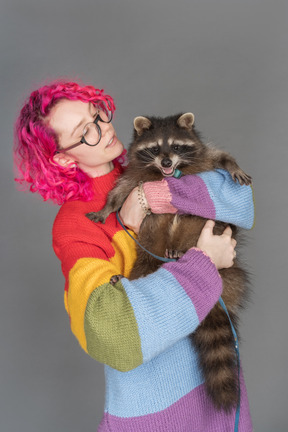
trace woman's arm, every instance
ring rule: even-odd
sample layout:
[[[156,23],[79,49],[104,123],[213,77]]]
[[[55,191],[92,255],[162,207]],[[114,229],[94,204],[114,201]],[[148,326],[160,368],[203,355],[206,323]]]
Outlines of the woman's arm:
[[[179,261],[165,264],[153,274],[130,282],[127,277],[135,256],[134,243],[125,233],[117,232],[112,242],[105,247],[105,236],[100,227],[91,232],[91,227],[78,225],[68,230],[66,219],[61,227],[58,223],[54,224],[53,237],[54,250],[62,263],[62,268],[66,279],[65,302],[72,330],[84,350],[95,359],[121,371],[128,371],[151,359],[184,337],[193,332],[219,299],[222,291],[222,281],[216,268],[209,257],[197,249],[190,249]],[[124,277],[115,284],[110,282],[111,276],[124,273]],[[222,236],[213,236],[218,241]]]
[[[184,176],[179,179],[171,177],[164,179],[161,181],[144,183],[143,188],[149,207],[153,213],[176,213],[192,214],[233,224],[246,229],[252,229],[254,222],[254,211],[253,192],[251,187],[235,183],[230,175],[227,171],[220,169],[215,170],[194,175],[190,175]]]

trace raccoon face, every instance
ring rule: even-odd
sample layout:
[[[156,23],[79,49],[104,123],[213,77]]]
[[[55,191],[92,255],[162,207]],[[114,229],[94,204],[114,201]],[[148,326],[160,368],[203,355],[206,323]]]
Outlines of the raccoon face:
[[[201,152],[203,152],[204,147],[193,127],[194,121],[194,116],[191,112],[186,114],[173,116],[164,118],[146,117],[136,117],[134,121],[134,142],[131,147],[129,156],[133,163],[137,162],[137,167],[151,170],[161,172],[164,177],[173,176],[176,168],[181,168],[187,165],[191,165],[197,161]]]
[[[186,141],[169,137],[167,141],[160,139],[156,141],[147,143],[143,143],[138,146],[136,156],[138,160],[138,164],[154,170],[160,170],[163,176],[173,176],[176,168],[192,164],[196,153],[195,146],[193,141]]]

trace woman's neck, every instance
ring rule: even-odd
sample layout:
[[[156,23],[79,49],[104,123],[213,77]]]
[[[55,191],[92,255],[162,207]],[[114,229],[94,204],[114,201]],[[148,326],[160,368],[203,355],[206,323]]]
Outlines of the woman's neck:
[[[105,164],[94,167],[85,167],[85,170],[82,169],[89,177],[94,178],[103,176],[111,172],[114,168],[113,162],[112,161]],[[80,165],[79,168],[81,168]]]
[[[103,199],[106,203],[107,197],[107,195],[115,185],[116,180],[123,171],[123,169],[121,165],[116,162],[115,165],[111,171],[105,175],[100,176],[92,178],[92,185],[94,193],[94,195],[99,202],[100,197],[103,197]],[[105,204],[101,202],[101,206]]]

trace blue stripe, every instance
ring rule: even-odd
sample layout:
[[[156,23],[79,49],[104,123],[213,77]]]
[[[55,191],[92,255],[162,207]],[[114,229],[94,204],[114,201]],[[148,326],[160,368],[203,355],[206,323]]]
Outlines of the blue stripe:
[[[254,222],[254,208],[252,187],[244,185],[242,186],[238,183],[234,182],[230,174],[226,171],[221,169],[216,170],[221,176],[215,176],[214,171],[204,172],[196,175],[204,181],[209,194],[214,203],[216,214],[215,219],[225,222],[229,222],[246,229],[251,229]]]
[[[142,365],[135,369],[128,372],[120,372],[107,366],[105,367],[107,396],[106,397],[105,412],[120,417],[128,417],[141,416],[158,412],[167,408],[184,396],[203,383],[203,378],[197,366],[197,355],[192,346],[190,339],[188,337],[183,339],[169,349],[152,360],[148,363]]]
[[[141,346],[144,363],[153,358],[193,331],[199,324],[199,320],[194,306],[190,298],[179,283],[170,272],[163,268],[160,268],[153,274],[131,282],[123,277],[122,282],[134,311],[135,316],[141,341]]]

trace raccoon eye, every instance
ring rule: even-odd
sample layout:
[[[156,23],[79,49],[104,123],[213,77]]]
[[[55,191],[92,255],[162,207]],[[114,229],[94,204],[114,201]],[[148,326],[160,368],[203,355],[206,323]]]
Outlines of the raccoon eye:
[[[160,147],[158,146],[153,146],[155,147],[151,147],[150,150],[154,155],[158,155],[160,152]]]
[[[176,151],[176,152],[180,150],[180,145],[176,144],[174,144],[170,147],[175,151]]]

